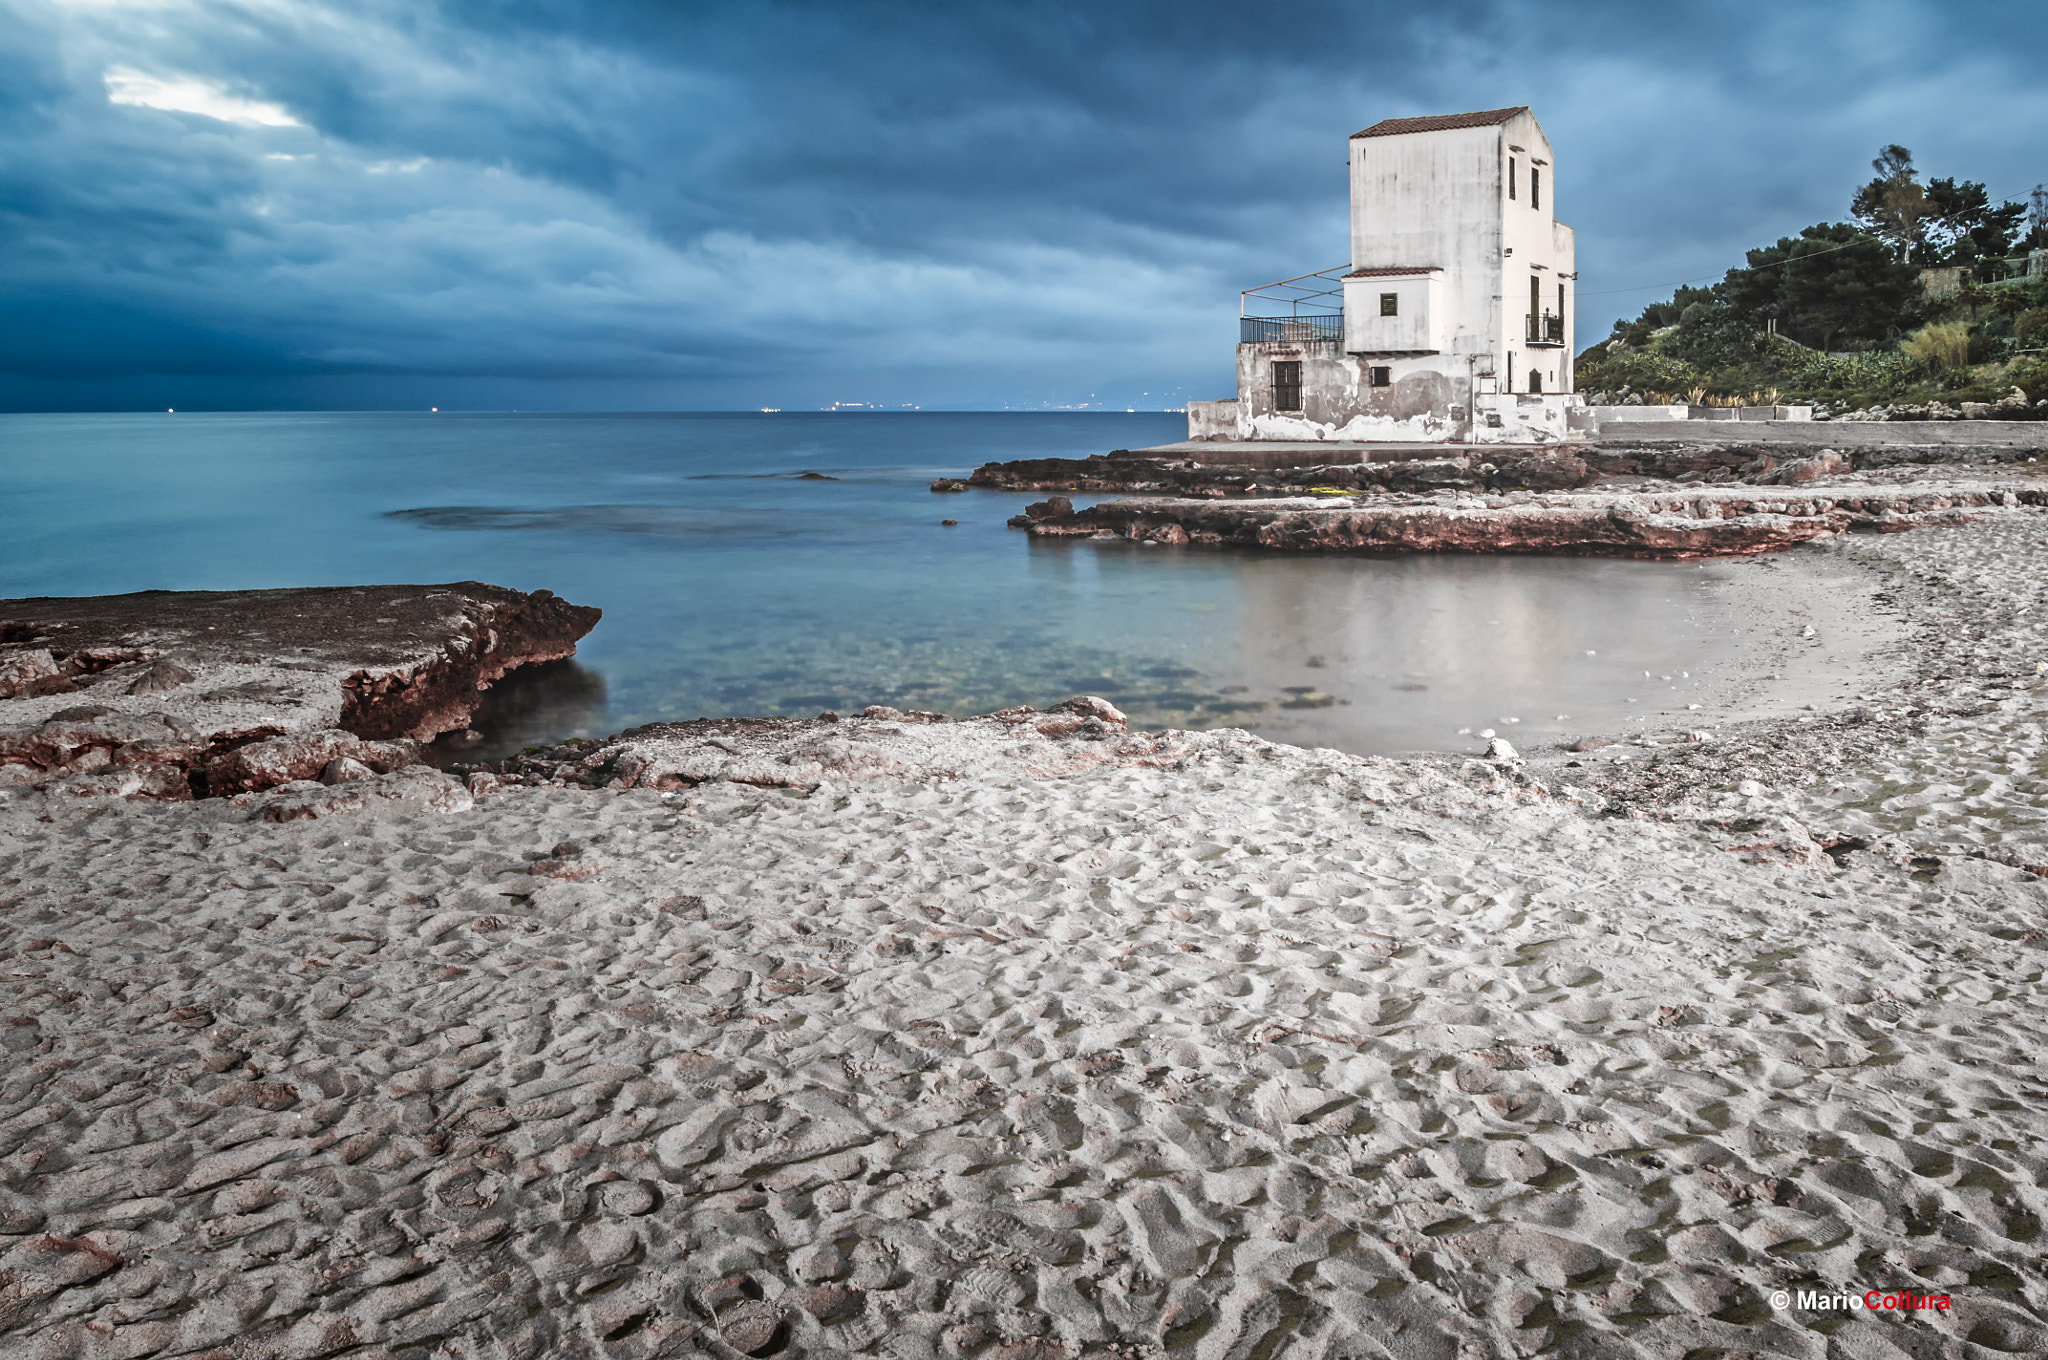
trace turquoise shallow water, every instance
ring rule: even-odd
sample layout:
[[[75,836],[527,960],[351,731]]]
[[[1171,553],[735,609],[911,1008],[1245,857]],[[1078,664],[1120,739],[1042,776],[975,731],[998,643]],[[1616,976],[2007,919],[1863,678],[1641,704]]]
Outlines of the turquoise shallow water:
[[[645,721],[740,713],[809,713],[881,703],[963,714],[1093,692],[1114,699],[1145,725],[1245,725],[1280,739],[1366,752],[1476,747],[1464,728],[1520,733],[1610,730],[1655,712],[1674,712],[1733,656],[1742,625],[1732,584],[1743,567],[1558,559],[1276,557],[1241,552],[1031,539],[1003,524],[1032,497],[991,492],[935,495],[927,484],[990,460],[1089,454],[1180,438],[1185,421],[1171,414],[772,414],[593,415],[342,413],[0,416],[0,493],[10,531],[0,551],[0,596],[476,579],[555,592],[606,611],[576,660],[504,691],[486,718],[493,751],[548,736],[597,734]]]

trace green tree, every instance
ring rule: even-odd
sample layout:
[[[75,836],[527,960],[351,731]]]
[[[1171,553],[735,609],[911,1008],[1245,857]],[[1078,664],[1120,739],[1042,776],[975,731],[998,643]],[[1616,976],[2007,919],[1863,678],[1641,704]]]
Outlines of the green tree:
[[[2027,205],[2011,200],[1993,208],[1984,183],[1945,178],[1933,179],[1922,186],[1909,149],[1895,144],[1884,147],[1871,164],[1878,175],[1856,192],[1849,211],[1866,230],[1888,242],[1896,257],[1922,267],[1970,263],[1979,258],[2008,255],[2023,233],[2020,223],[2030,213]]]
[[[1897,259],[1887,241],[1847,224],[1823,224],[1805,228],[1798,238],[1781,238],[1776,244],[1747,252],[1749,267],[1730,270],[1722,288],[1734,317],[1759,326],[1775,320],[1781,333],[1826,351],[1839,341],[1879,340],[1911,319],[1919,291],[1917,270]]]
[[[2024,204],[2010,201],[1993,208],[1983,183],[1934,178],[1925,188],[1928,212],[1915,262],[1925,265],[1964,263],[1986,256],[2001,257],[2010,253],[2020,234],[2019,225],[2028,210]]]
[[[1858,191],[1851,202],[1851,215],[1871,233],[1887,242],[1898,259],[1905,260],[1922,241],[1923,223],[1930,211],[1925,189],[1920,185],[1910,150],[1894,143],[1883,148],[1871,164],[1878,175]]]

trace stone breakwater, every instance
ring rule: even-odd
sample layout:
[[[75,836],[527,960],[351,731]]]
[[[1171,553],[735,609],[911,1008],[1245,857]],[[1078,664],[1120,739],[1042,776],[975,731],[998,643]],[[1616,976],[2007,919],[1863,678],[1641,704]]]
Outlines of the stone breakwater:
[[[993,463],[978,467],[967,482],[934,483],[933,490],[965,490],[975,486],[1001,490],[1159,493],[1213,499],[1298,495],[1313,491],[1395,492],[1557,490],[1583,488],[1613,477],[1644,477],[1677,481],[1769,485],[1797,484],[1853,470],[1852,456],[1828,448],[1812,452],[1739,446],[1646,446],[1589,447],[1524,456],[1498,452],[1487,455],[1365,457],[1343,462],[1309,461],[1284,455],[1240,452],[1211,455],[1209,461],[1130,454]]]
[[[1599,473],[1573,454],[1497,458],[1408,456],[1372,460],[1363,454],[1343,462],[1302,455],[1206,452],[1200,457],[1161,457],[1120,451],[1077,460],[1053,458],[986,464],[974,471],[961,489],[973,487],[1013,491],[1146,492],[1212,498],[1302,494],[1313,488],[1407,492],[1447,489],[1569,488],[1589,484]]]
[[[1485,449],[1300,443],[1185,443],[1071,459],[1028,459],[984,464],[964,482],[941,478],[933,490],[987,489],[1094,493],[1117,492],[1223,498],[1304,494],[1319,489],[1395,492],[1553,490],[1592,486],[1611,479],[1770,485],[1795,484],[1828,475],[1915,466],[1984,467],[2025,463],[2048,454],[2048,425],[1973,423],[1964,426],[1884,425],[1616,426],[1591,440],[1540,451],[1495,447]]]
[[[240,794],[322,777],[333,783],[392,773],[414,762],[420,741],[466,726],[484,688],[517,666],[570,656],[601,613],[542,591],[528,593],[472,582],[432,586],[379,586],[236,592],[147,592],[125,596],[0,601],[0,785],[31,785],[79,796],[115,794],[171,799]]]
[[[1704,487],[1665,491],[1595,491],[1489,497],[1272,498],[1231,502],[1131,496],[1076,511],[1067,497],[1051,497],[1008,522],[1037,536],[1118,538],[1167,545],[1236,545],[1288,551],[1566,553],[1677,559],[1764,553],[1847,532],[1897,532],[1920,527],[1958,524],[1999,508],[2048,504],[2048,489],[2039,484],[1967,483],[1891,487],[1810,484],[1792,491]]]

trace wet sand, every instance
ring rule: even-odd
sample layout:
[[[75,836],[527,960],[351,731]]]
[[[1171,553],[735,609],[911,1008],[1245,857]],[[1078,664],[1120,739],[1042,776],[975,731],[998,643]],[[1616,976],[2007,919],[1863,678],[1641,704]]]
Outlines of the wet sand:
[[[1228,1357],[2028,1353],[2048,1349],[2047,1173],[2043,727],[2048,515],[2022,509],[1776,560],[1792,588],[1770,632],[1816,707],[1721,721],[1703,741],[1661,726],[1593,750],[1385,760],[1270,743],[1239,732],[1134,734],[1092,709],[933,724],[886,711],[829,724],[655,733],[547,753],[520,784],[480,777],[436,813],[418,770],[177,805],[10,790],[0,808],[0,1072],[0,1336],[21,1356],[852,1355],[1040,1360],[1092,1354]],[[1879,1315],[1799,1308],[1799,1291],[1944,1295],[1947,1310]],[[556,786],[584,769],[619,787]]]

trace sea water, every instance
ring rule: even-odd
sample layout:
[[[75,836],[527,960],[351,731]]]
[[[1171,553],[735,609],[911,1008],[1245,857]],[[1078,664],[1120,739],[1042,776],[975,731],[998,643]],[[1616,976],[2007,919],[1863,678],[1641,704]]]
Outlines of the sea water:
[[[497,756],[528,742],[698,716],[856,712],[871,704],[963,715],[1096,693],[1148,726],[1242,726],[1280,740],[1367,753],[1483,748],[1487,729],[1517,741],[1688,722],[1760,681],[1748,563],[1706,565],[1581,558],[1295,554],[1030,537],[1004,523],[1037,496],[989,490],[935,495],[928,484],[992,460],[1085,455],[1183,437],[1180,414],[747,413],[743,414],[160,414],[0,416],[0,597],[470,580],[552,591],[605,613],[574,659],[502,684],[480,718],[475,756]]]

